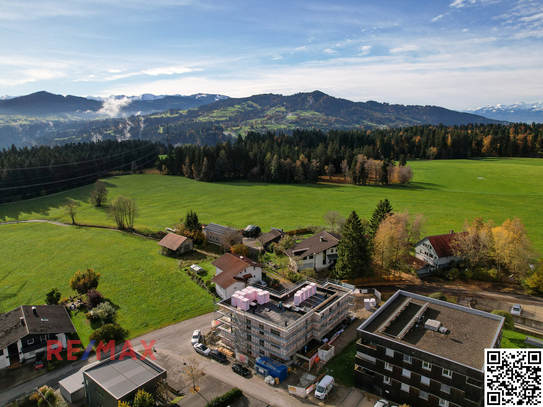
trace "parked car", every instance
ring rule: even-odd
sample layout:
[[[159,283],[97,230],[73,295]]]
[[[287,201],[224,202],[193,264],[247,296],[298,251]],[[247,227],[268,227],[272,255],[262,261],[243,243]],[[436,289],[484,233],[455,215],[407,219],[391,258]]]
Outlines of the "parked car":
[[[202,340],[201,330],[195,330],[193,333],[191,340],[191,345],[195,346],[194,345],[201,342]]]
[[[265,281],[261,280],[257,280],[256,282],[255,280],[255,284],[259,285],[264,288],[267,287],[267,283]]]
[[[232,370],[236,373],[244,377],[250,374],[250,370],[248,369],[244,366],[238,363],[232,365]]]
[[[212,350],[205,345],[201,343],[198,343],[194,345],[194,349],[199,353],[205,356],[209,356]]]
[[[520,316],[522,311],[522,309],[521,305],[517,304],[515,304],[512,308],[510,313],[513,315]]]
[[[227,361],[227,357],[221,352],[217,350],[212,350],[210,354],[211,358],[212,358],[221,363],[225,363]]]

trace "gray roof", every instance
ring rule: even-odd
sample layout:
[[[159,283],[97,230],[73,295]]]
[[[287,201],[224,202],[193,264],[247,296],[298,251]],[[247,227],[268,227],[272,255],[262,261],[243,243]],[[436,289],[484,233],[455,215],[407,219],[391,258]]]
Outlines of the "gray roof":
[[[76,332],[68,313],[65,307],[61,305],[37,305],[33,311],[32,306],[21,306],[0,315],[0,349],[4,348],[28,335],[45,334],[72,333]],[[21,317],[25,318],[22,321]]]
[[[166,372],[164,369],[148,360],[133,359],[132,357],[124,357],[123,360],[108,360],[103,362],[96,366],[84,371],[83,375],[91,378],[105,390],[118,400],[124,396],[142,387],[142,386]],[[139,354],[134,354],[139,357]]]
[[[303,258],[312,254],[317,254],[322,252],[337,245],[341,238],[340,234],[323,231],[308,238],[298,243],[292,248],[285,251],[286,254],[290,257],[296,257]]]
[[[400,290],[395,293],[381,308],[363,323],[358,329],[404,345],[412,347],[479,370],[484,368],[484,348],[493,348],[499,333],[503,327],[504,318],[500,316],[439,300]],[[425,329],[424,325],[429,319],[438,320],[447,330],[445,335]],[[422,323],[413,323],[420,314],[424,315]]]
[[[99,364],[101,362],[94,362],[94,363],[87,365],[83,367],[77,372],[69,376],[64,379],[59,381],[59,385],[63,387],[68,393],[73,394],[84,387],[84,383],[83,372]]]
[[[282,237],[286,234],[285,233],[277,229],[272,229],[271,231],[262,235],[257,239],[263,246],[277,238]]]
[[[235,229],[220,225],[213,223],[209,223],[203,230],[205,231],[214,233],[219,235],[226,236],[226,237],[233,233],[234,233],[238,231]]]

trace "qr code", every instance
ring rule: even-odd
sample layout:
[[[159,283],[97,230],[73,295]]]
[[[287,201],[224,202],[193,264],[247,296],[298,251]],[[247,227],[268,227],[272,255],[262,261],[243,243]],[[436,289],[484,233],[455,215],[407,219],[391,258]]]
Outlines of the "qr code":
[[[516,406],[543,406],[542,389],[542,357],[543,349],[485,349],[485,364],[486,368],[485,377],[485,406],[511,407]]]

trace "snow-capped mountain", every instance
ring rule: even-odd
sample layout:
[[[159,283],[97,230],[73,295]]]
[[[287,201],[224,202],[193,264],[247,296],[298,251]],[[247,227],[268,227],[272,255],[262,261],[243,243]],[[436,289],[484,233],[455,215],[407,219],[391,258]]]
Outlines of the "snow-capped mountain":
[[[470,113],[480,115],[489,118],[511,122],[539,123],[543,123],[543,102],[529,103],[520,102],[510,105],[497,104],[498,105],[466,109],[463,111]]]
[[[0,96],[0,100],[7,100],[12,99],[17,97],[18,96],[5,95],[4,96]]]
[[[157,95],[146,93],[138,96],[115,95],[111,95],[107,97],[93,96],[86,96],[87,99],[99,101],[104,101],[108,99],[120,100],[124,99],[128,99],[132,101],[151,101],[163,99],[167,97],[174,97],[195,99],[195,100],[203,98],[211,98],[215,101],[226,99],[230,98],[224,95],[200,93],[192,95],[182,95],[178,94],[168,95]]]

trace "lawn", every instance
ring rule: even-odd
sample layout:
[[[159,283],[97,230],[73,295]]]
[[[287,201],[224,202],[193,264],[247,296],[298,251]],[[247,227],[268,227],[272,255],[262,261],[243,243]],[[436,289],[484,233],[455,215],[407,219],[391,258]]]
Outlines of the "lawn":
[[[528,345],[524,343],[525,338],[526,340],[527,335],[523,333],[504,329],[503,331],[501,344],[501,348],[535,348],[534,346]]]
[[[346,346],[340,354],[336,356],[325,365],[328,374],[334,377],[335,381],[345,386],[350,387],[354,387],[354,364],[356,352],[356,339]]]
[[[407,210],[411,213],[422,213],[426,218],[426,234],[446,233],[450,230],[461,230],[465,219],[472,219],[479,216],[501,223],[508,218],[519,217],[525,223],[530,237],[539,251],[543,253],[543,212],[541,208],[542,197],[543,160],[537,159],[495,159],[418,161],[410,162],[414,173],[414,182],[408,186],[359,186],[323,183],[315,184],[288,185],[242,182],[204,183],[177,176],[146,174],[120,176],[105,179],[110,199],[122,194],[135,197],[141,212],[135,223],[135,227],[160,230],[173,225],[190,210],[196,210],[202,223],[212,222],[241,228],[256,223],[266,232],[272,226],[288,230],[300,226],[324,224],[323,215],[330,210],[336,210],[346,217],[354,209],[362,218],[369,218],[380,199],[388,198],[397,212]],[[68,197],[82,202],[77,218],[81,222],[113,226],[113,221],[108,218],[106,208],[94,208],[87,202],[92,186],[87,187],[0,207],[0,221],[32,219],[49,219],[69,222],[68,216],[64,214],[61,205]]]
[[[130,332],[131,338],[163,326],[212,311],[213,299],[206,291],[196,285],[186,274],[178,270],[176,260],[161,255],[156,241],[142,238],[112,230],[77,227],[67,227],[37,223],[0,225],[1,266],[0,271],[0,313],[24,304],[43,304],[46,291],[53,287],[58,287],[64,297],[75,294],[68,285],[70,279],[76,271],[91,268],[102,275],[97,289],[118,308],[118,323]],[[80,313],[71,317],[82,340],[86,340],[92,330]]]

